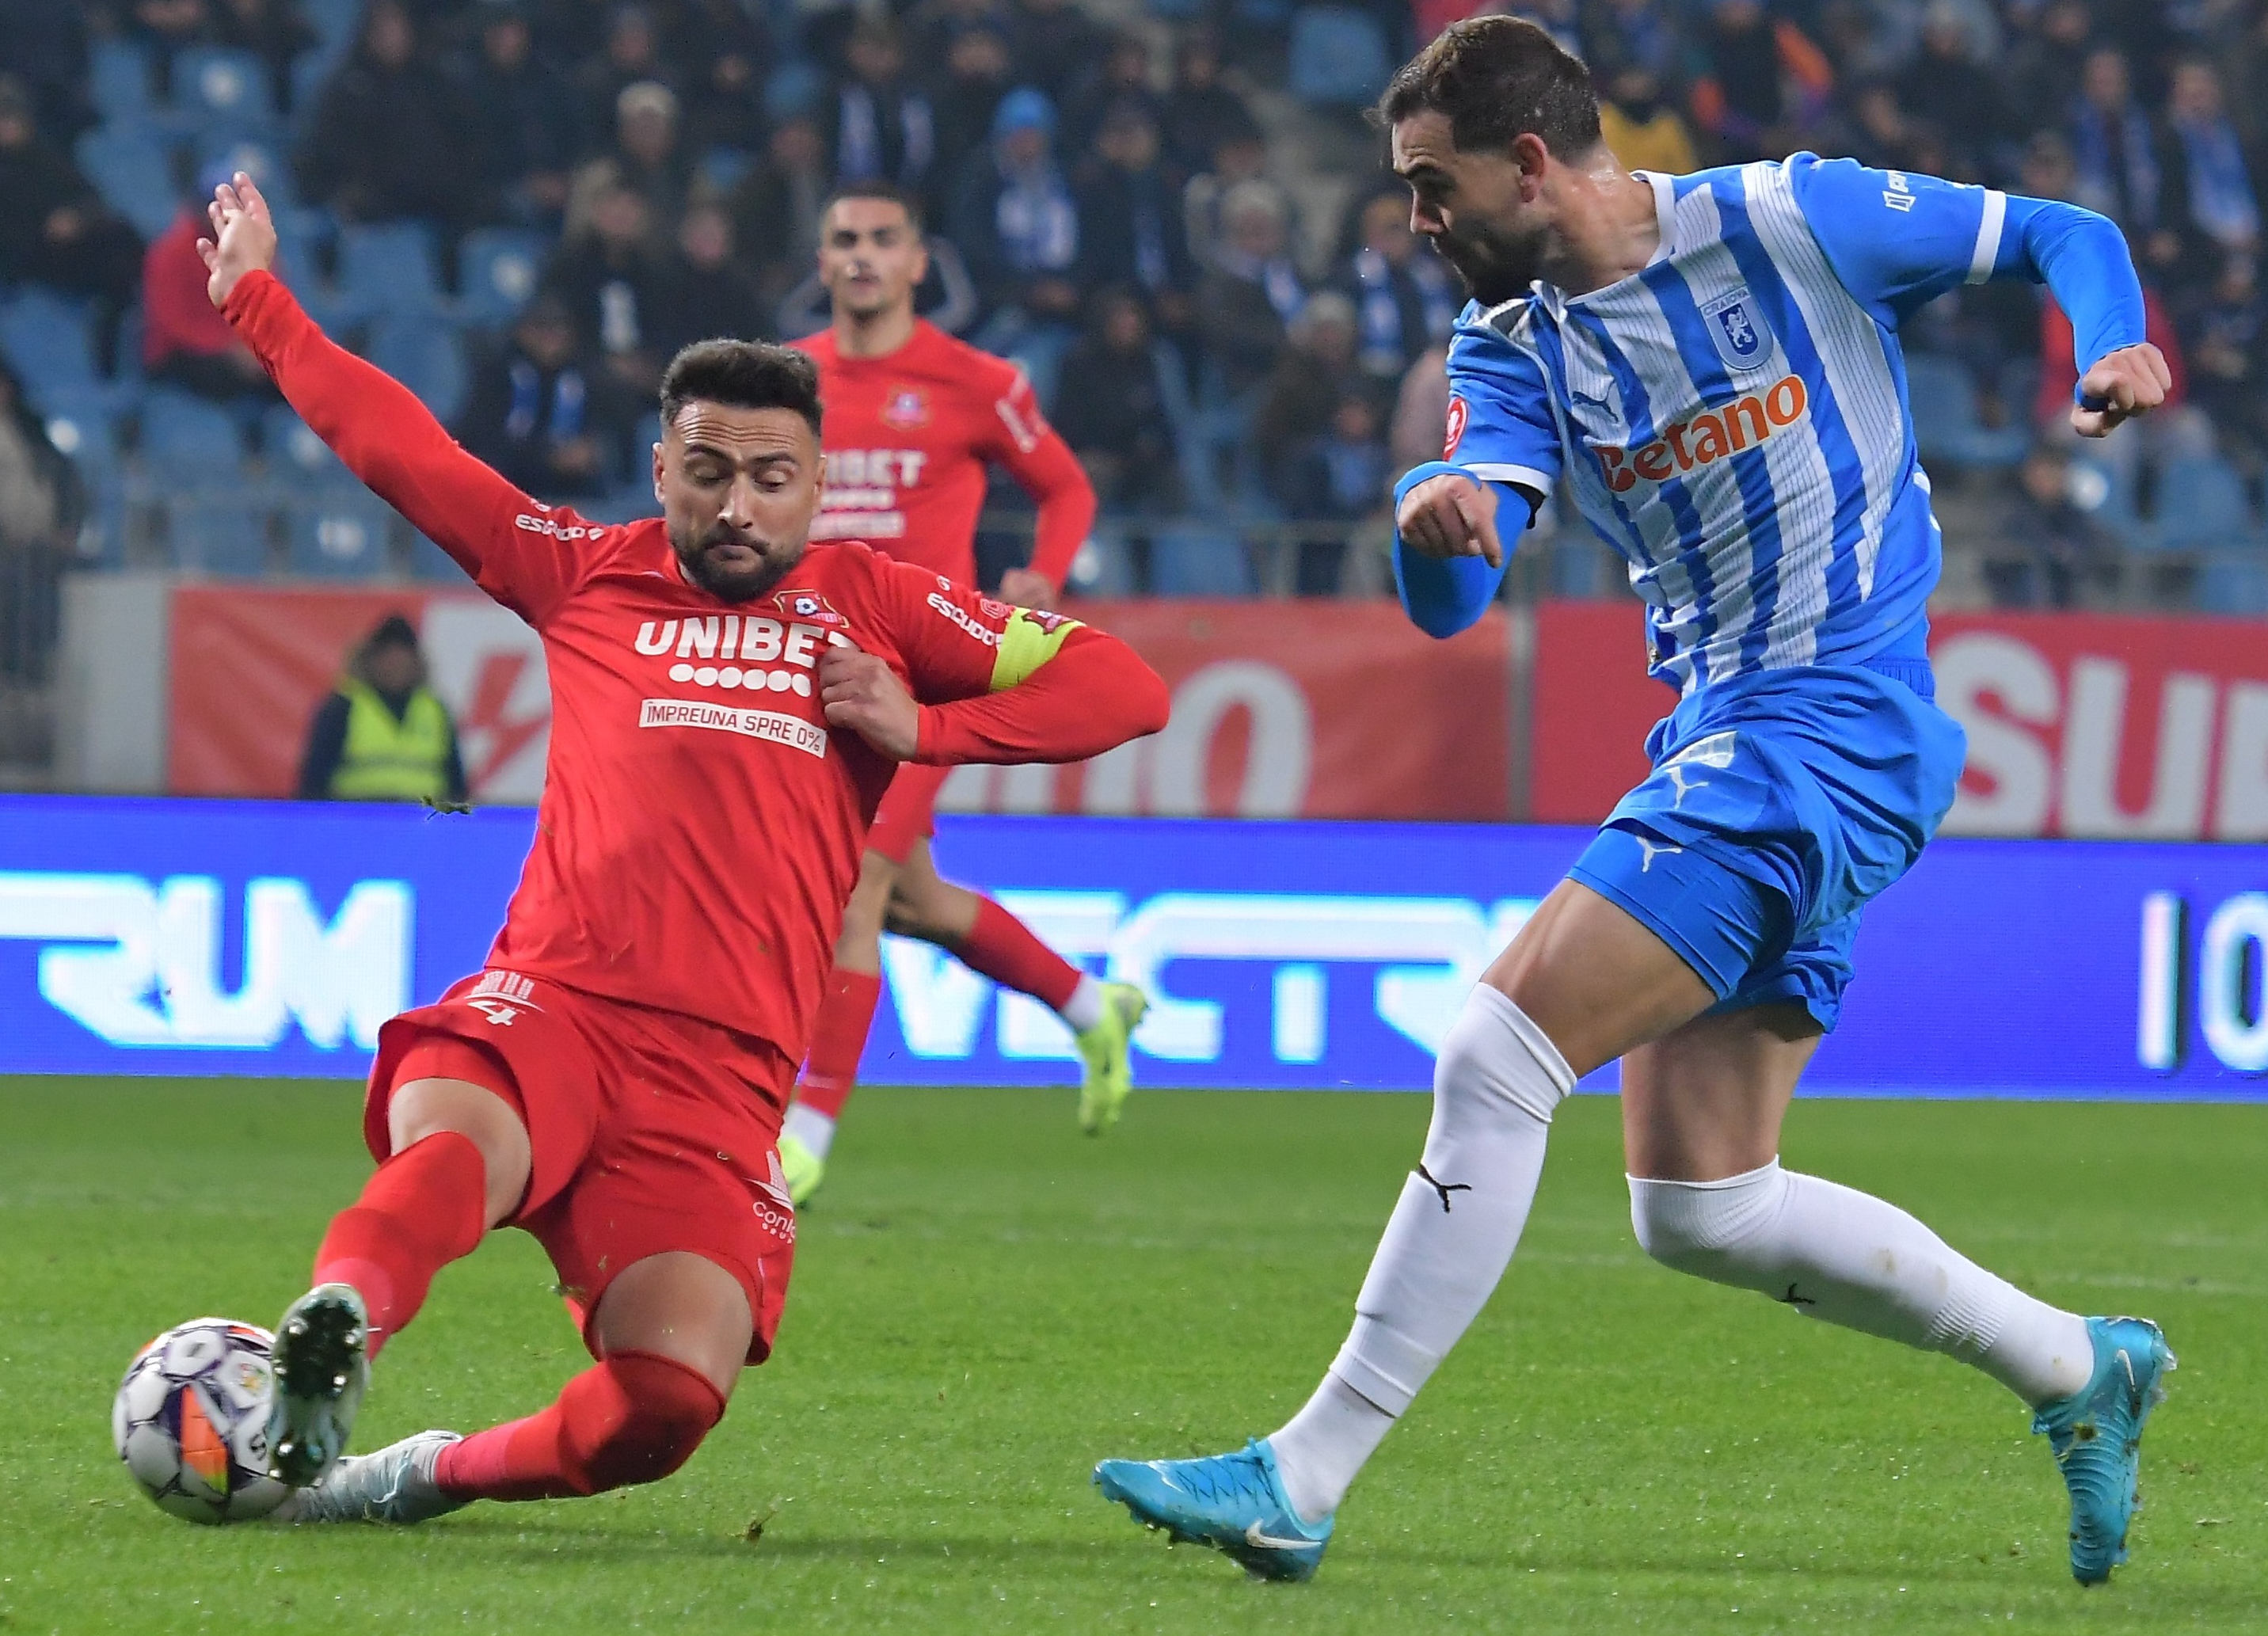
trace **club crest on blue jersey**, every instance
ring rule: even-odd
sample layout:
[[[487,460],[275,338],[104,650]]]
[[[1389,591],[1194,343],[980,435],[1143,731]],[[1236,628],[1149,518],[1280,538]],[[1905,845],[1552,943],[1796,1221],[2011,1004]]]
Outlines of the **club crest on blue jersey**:
[[[1747,286],[1742,285],[1703,305],[1701,311],[1719,357],[1729,370],[1742,372],[1763,366],[1774,352],[1770,332],[1764,328]]]

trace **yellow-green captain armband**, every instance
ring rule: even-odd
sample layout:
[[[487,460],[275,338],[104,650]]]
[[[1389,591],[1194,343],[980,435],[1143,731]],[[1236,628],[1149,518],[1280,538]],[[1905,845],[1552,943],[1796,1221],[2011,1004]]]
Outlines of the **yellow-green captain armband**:
[[[1053,613],[1016,608],[1003,629],[990,685],[995,692],[1020,685],[1057,654],[1070,633],[1080,627],[1080,622]]]

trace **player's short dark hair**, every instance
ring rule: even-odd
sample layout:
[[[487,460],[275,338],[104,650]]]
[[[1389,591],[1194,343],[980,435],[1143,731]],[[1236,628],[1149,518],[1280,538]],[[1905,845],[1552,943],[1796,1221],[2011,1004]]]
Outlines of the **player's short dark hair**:
[[[1521,18],[1491,14],[1454,23],[1395,74],[1373,112],[1373,122],[1386,129],[1405,118],[1429,110],[1447,116],[1458,150],[1506,151],[1522,134],[1535,134],[1556,158],[1571,159],[1593,150],[1602,140],[1598,102],[1591,75],[1583,63],[1562,48],[1543,29]]]
[[[799,350],[774,343],[729,339],[712,339],[692,343],[677,353],[664,372],[659,390],[661,419],[665,429],[674,426],[687,404],[703,401],[740,409],[785,409],[801,415],[817,437],[823,423],[818,372],[813,359]]]
[[[841,182],[828,193],[822,203],[818,218],[823,223],[836,203],[847,200],[872,200],[897,204],[904,212],[917,238],[924,232],[924,211],[917,197],[909,190],[885,179],[876,178]]]

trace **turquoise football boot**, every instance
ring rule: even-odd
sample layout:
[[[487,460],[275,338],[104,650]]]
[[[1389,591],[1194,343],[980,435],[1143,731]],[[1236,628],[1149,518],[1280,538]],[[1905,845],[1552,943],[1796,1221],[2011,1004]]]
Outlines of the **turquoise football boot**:
[[[1300,1520],[1284,1489],[1269,1442],[1258,1439],[1241,1451],[1203,1458],[1145,1462],[1106,1459],[1094,1469],[1094,1480],[1108,1500],[1123,1504],[1146,1529],[1165,1530],[1172,1540],[1212,1545],[1239,1562],[1255,1577],[1289,1581],[1304,1581],[1314,1575],[1333,1530],[1333,1515],[1310,1524]]]
[[[272,1356],[275,1394],[267,1430],[269,1476],[297,1489],[313,1485],[346,1451],[358,1407],[368,1384],[368,1317],[363,1297],[349,1285],[335,1283],[317,1286],[291,1304],[277,1324]]]
[[[2039,1407],[2032,1422],[2034,1433],[2045,1433],[2071,1496],[2070,1556],[2073,1576],[2084,1586],[2107,1583],[2113,1568],[2127,1560],[2126,1541],[2131,1518],[2139,1505],[2138,1474],[2140,1438],[2152,1411],[2166,1395],[2162,1378],[2177,1366],[2156,1323],[2132,1317],[2086,1319],[2095,1353],[2095,1372],[2086,1389]]]

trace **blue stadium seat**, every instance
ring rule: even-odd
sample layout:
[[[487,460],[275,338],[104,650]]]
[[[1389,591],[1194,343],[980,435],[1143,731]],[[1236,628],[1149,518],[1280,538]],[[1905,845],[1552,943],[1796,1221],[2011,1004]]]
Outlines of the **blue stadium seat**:
[[[389,508],[365,491],[340,490],[296,499],[287,509],[287,563],[292,573],[316,578],[357,579],[384,576],[393,571],[387,543],[394,514]]]
[[[74,151],[80,167],[107,204],[128,220],[145,240],[159,236],[173,221],[181,203],[166,144],[160,134],[147,125],[111,123],[84,134],[77,142]]]
[[[151,65],[147,50],[137,43],[114,40],[94,42],[89,52],[90,92],[92,104],[106,122],[114,124],[134,124],[151,119],[156,104],[152,93]]]
[[[490,227],[475,230],[466,234],[460,250],[460,293],[457,310],[468,323],[482,327],[499,327],[511,322],[534,291],[550,243],[549,236],[535,230]]]
[[[228,577],[254,578],[266,575],[270,566],[267,512],[255,506],[234,497],[186,496],[168,502],[168,544],[177,567]]]
[[[122,556],[123,483],[115,414],[107,392],[53,391],[39,402],[50,443],[71,462],[85,483],[91,505],[92,529],[82,534],[80,561],[114,566]]]
[[[322,439],[287,405],[276,405],[267,411],[261,420],[261,446],[270,478],[281,486],[295,490],[310,490],[361,487],[359,482]]]
[[[2030,435],[2019,425],[1999,429],[1986,428],[1980,419],[1977,387],[1967,367],[1955,360],[1924,354],[1907,356],[1908,395],[1918,451],[1925,460],[1940,459],[1963,466],[2005,467],[2020,463],[2029,445]]]
[[[1199,527],[1182,527],[1161,529],[1152,536],[1151,546],[1152,593],[1163,596],[1246,597],[1254,593],[1250,558],[1241,538],[1229,532]]]
[[[99,388],[86,309],[82,303],[41,287],[33,285],[0,307],[0,353],[5,354],[32,398],[43,402],[55,392]]]
[[[2227,462],[2213,455],[2170,461],[2158,478],[2157,532],[2159,545],[2168,550],[2206,549],[2235,546],[2253,534],[2255,527],[2242,478]]]
[[[243,448],[233,417],[217,405],[180,391],[160,388],[151,391],[143,405],[139,452],[152,477],[163,487],[198,490],[234,483],[242,474]]]
[[[263,58],[249,51],[221,47],[195,47],[180,52],[173,61],[171,91],[175,108],[206,130],[262,131],[274,128],[276,121],[268,64]]]
[[[2198,608],[2206,613],[2257,618],[2268,614],[2268,561],[2257,549],[2215,552],[2202,565],[2194,595]]]
[[[342,225],[338,235],[338,283],[342,294],[372,313],[423,313],[436,310],[440,301],[437,257],[431,232],[417,223]]]
[[[462,568],[438,546],[421,534],[413,533],[411,540],[410,568],[414,578],[446,586],[466,588],[473,583]]]
[[[299,11],[318,36],[320,43],[308,56],[320,56],[335,63],[350,51],[361,23],[364,0],[300,0]]]
[[[294,61],[290,70],[290,92],[291,99],[291,120],[294,131],[304,140],[309,131],[327,86],[338,70],[342,61],[319,50],[304,53]]]
[[[469,390],[470,372],[460,335],[447,321],[438,318],[388,317],[379,321],[372,329],[365,354],[372,364],[409,388],[438,418],[447,424],[461,411]]]
[[[1369,104],[1382,91],[1393,70],[1383,30],[1371,14],[1348,6],[1318,4],[1303,6],[1292,16],[1286,85],[1293,96],[1307,103],[1355,107]]]
[[[198,176],[215,167],[225,167],[232,176],[239,170],[249,174],[274,210],[279,213],[298,209],[295,180],[284,150],[276,143],[258,134],[239,130],[213,130],[206,133],[195,145],[194,170]]]

